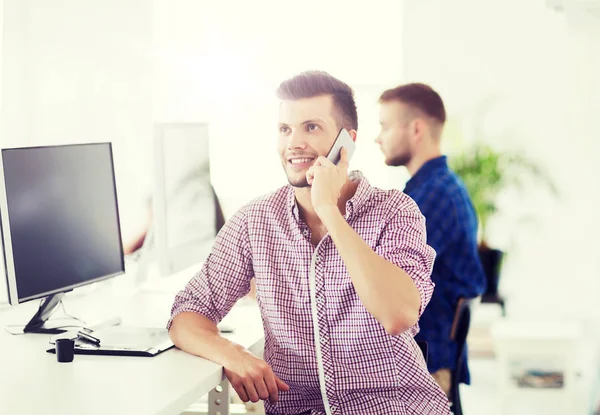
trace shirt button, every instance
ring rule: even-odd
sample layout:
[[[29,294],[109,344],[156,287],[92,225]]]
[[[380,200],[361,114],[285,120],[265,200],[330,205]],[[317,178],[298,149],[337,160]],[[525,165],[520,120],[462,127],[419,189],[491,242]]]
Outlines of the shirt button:
[[[331,379],[332,378],[328,375],[325,376],[325,381],[329,382]]]
[[[330,408],[332,413],[336,412],[337,408],[338,407],[332,406]]]
[[[319,305],[323,305],[324,303],[324,299],[323,297],[319,297],[318,299],[317,297],[317,304]]]
[[[322,256],[318,255],[316,257],[316,263],[320,263],[322,258],[320,257]]]
[[[320,338],[320,343],[323,344],[325,343],[325,338],[321,337]]]

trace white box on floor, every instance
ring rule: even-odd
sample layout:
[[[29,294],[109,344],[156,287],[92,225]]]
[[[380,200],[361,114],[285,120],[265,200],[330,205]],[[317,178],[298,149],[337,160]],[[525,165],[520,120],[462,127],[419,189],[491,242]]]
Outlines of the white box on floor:
[[[577,321],[538,320],[522,320],[509,319],[496,322],[492,328],[492,335],[499,371],[498,375],[500,399],[502,406],[501,414],[543,413],[547,415],[568,413],[574,415],[589,414],[590,394],[585,374],[586,366],[595,365],[595,360],[590,357],[587,362],[582,360],[584,345],[583,329]]]

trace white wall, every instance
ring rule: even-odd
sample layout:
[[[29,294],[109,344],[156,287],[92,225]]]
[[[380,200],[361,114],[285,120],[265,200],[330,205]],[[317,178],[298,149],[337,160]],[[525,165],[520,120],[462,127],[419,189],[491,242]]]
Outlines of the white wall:
[[[4,5],[4,0],[0,0],[0,131],[2,131],[3,121],[2,122],[3,106],[2,99],[1,99],[3,92],[3,55],[2,51],[4,26],[4,15],[3,11]],[[0,305],[8,301],[7,286],[5,282],[5,272],[3,271],[4,267],[0,261]],[[0,248],[2,243],[0,240]]]
[[[350,8],[340,0],[323,3],[313,0],[295,6],[272,0],[236,3],[236,13],[231,13],[231,4],[191,0],[137,0],[129,1],[55,0],[4,0],[2,89],[3,119],[1,143],[3,147],[113,140],[124,238],[134,232],[143,220],[143,198],[150,185],[152,122],[189,121],[206,121],[210,122],[212,178],[228,217],[248,200],[284,184],[285,180],[276,152],[277,103],[274,96],[275,87],[284,79],[306,69],[325,69],[355,87],[360,113],[359,148],[352,165],[366,172],[373,182],[383,187],[402,185],[401,173],[387,169],[373,141],[378,130],[377,99],[382,90],[399,80],[401,67],[399,15],[401,7],[397,1],[381,0]]]
[[[124,208],[123,215],[124,232],[127,233],[129,224],[139,212],[128,212],[132,195],[147,178],[147,165],[150,161],[149,146],[143,145],[152,138],[152,2],[148,0],[117,1],[59,0],[50,2],[42,0],[4,0],[4,35],[2,52],[4,60],[3,85],[4,127],[1,142],[3,146],[14,146],[102,141],[113,141],[120,200]]]
[[[134,232],[142,220],[143,198],[150,185],[152,122],[187,121],[206,121],[210,123],[212,177],[228,217],[248,200],[286,183],[275,149],[277,112],[274,90],[281,80],[307,69],[325,69],[355,87],[360,116],[359,148],[352,165],[365,171],[374,183],[383,187],[400,186],[403,181],[400,172],[387,169],[373,140],[378,131],[377,99],[382,90],[399,81],[401,67],[399,14],[402,6],[397,1],[379,0],[350,8],[340,0],[323,3],[313,0],[295,6],[272,0],[236,3],[236,13],[231,13],[231,4],[191,0],[106,0],[101,2],[89,0],[4,0],[2,55],[2,85],[3,123],[0,143],[3,147],[113,140],[124,238]]]
[[[249,199],[270,191],[286,182],[276,151],[276,136],[277,108],[274,93],[278,83],[305,69],[324,69],[355,87],[359,109],[359,150],[354,160],[354,167],[364,170],[375,183],[385,187],[392,186],[391,177],[400,174],[384,168],[382,158],[373,142],[378,130],[377,99],[382,90],[401,79],[400,26],[401,1],[377,0],[348,7],[347,2],[338,0],[326,2],[311,0],[299,3],[262,0],[232,4],[189,0],[155,0],[155,40],[157,48],[157,62],[155,118],[159,121],[209,121],[211,125],[211,161],[212,179],[228,216]]]
[[[1,53],[2,57],[1,94],[3,121],[0,143],[3,147],[101,141],[113,141],[124,237],[136,224],[136,219],[143,218],[139,213],[142,183],[146,180],[150,158],[149,147],[143,143],[150,142],[152,131],[152,40],[152,2],[148,0],[99,0],[3,0]]]
[[[377,133],[377,99],[382,90],[413,79],[431,83],[444,96],[452,121],[489,93],[498,94],[502,103],[489,121],[491,132],[517,125],[520,135],[494,144],[522,149],[551,170],[563,193],[559,203],[538,194],[527,203],[507,196],[504,203],[519,207],[517,214],[532,213],[539,217],[538,226],[515,230],[516,249],[511,250],[502,287],[511,291],[510,312],[525,314],[543,313],[561,303],[559,314],[583,315],[599,293],[597,245],[593,237],[600,229],[596,215],[600,189],[596,182],[600,129],[594,118],[600,105],[598,39],[570,31],[562,16],[546,8],[543,0],[523,1],[429,0],[412,1],[378,0],[347,7],[347,2],[311,0],[297,6],[273,0],[238,3],[234,14],[231,4],[191,0],[103,0],[3,0],[1,90],[3,117],[2,146],[114,140],[124,233],[134,229],[144,191],[149,186],[150,140],[153,121],[210,121],[212,177],[228,217],[243,203],[286,182],[275,151],[277,108],[273,93],[279,81],[305,69],[324,69],[350,83],[356,91],[359,108],[359,149],[352,163],[381,187],[401,186],[406,178],[402,170],[383,167],[378,148],[371,143]],[[507,241],[500,233],[499,244]]]
[[[600,39],[571,30],[563,16],[547,8],[543,0],[526,2],[514,0],[500,2],[468,0],[451,1],[427,0],[418,2],[405,2],[403,48],[405,52],[403,72],[407,81],[417,80],[429,83],[441,93],[453,118],[463,115],[485,96],[497,95],[499,104],[486,122],[490,135],[513,127],[518,135],[501,137],[491,144],[500,148],[511,148],[523,152],[550,170],[561,191],[561,199],[556,202],[533,188],[525,198],[505,194],[503,204],[514,212],[496,223],[496,243],[510,251],[504,271],[502,288],[510,294],[509,311],[515,315],[553,315],[600,318],[599,308],[595,307],[600,289],[596,235],[600,229],[599,209],[598,162],[600,155],[600,128],[596,120],[600,104]],[[537,218],[536,226],[517,225],[514,218],[529,213]]]

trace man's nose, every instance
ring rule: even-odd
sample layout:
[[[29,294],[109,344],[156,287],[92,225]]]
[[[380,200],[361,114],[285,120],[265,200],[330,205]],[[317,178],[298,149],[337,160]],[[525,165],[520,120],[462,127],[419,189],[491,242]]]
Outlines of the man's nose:
[[[294,131],[289,135],[288,142],[288,149],[302,149],[306,148],[306,141],[304,135],[304,134],[300,133],[302,132]]]

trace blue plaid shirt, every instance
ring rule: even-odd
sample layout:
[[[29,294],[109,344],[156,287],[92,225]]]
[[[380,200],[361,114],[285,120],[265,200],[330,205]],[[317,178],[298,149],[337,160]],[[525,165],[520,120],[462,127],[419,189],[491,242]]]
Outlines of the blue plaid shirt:
[[[407,183],[404,191],[416,202],[426,219],[428,244],[434,248],[437,254],[431,278],[436,283],[432,298],[419,320],[420,332],[414,339],[428,342],[428,368],[431,373],[444,368],[455,370],[456,343],[450,340],[450,334],[457,302],[460,297],[476,297],[484,293],[486,282],[485,275],[478,256],[477,239],[477,221],[476,214],[464,185],[460,178],[448,168],[446,156],[442,156],[428,161],[420,169]],[[465,350],[465,365],[462,378],[458,381],[470,384],[470,375],[468,369]]]

